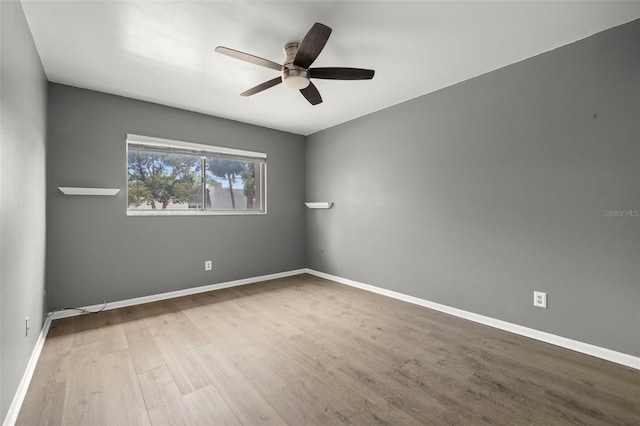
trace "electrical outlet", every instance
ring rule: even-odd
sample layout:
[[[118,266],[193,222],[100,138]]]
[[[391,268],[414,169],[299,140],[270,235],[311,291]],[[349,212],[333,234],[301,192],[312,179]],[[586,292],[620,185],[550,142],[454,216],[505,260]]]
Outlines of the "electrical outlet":
[[[205,261],[205,271],[211,271],[212,269],[212,261],[208,260],[210,261]]]
[[[534,306],[536,307],[543,308],[547,309],[547,293],[543,292],[534,291]]]
[[[25,321],[25,337],[28,337],[29,332],[30,328],[29,320],[29,316],[26,316]]]

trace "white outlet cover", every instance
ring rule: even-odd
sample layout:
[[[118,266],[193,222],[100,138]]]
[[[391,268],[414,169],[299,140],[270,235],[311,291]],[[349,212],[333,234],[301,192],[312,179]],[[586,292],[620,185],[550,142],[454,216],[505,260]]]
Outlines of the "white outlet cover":
[[[547,309],[547,293],[543,292],[534,291],[534,306],[536,307],[543,308]]]

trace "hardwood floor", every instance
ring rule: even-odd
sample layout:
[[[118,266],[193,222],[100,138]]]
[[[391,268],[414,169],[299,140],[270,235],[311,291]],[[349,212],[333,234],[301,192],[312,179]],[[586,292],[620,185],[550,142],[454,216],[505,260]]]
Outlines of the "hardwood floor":
[[[306,275],[292,277],[56,321],[50,331],[17,422],[21,425],[219,425],[289,424],[293,425],[374,424],[403,425],[567,425],[640,424],[640,371],[487,327],[438,312]]]

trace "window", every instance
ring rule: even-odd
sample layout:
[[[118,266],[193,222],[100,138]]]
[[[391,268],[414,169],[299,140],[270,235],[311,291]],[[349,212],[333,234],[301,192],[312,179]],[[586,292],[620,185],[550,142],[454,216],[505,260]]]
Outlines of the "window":
[[[127,215],[202,215],[225,214],[266,214],[266,154],[220,147],[134,135],[127,135],[128,202]]]

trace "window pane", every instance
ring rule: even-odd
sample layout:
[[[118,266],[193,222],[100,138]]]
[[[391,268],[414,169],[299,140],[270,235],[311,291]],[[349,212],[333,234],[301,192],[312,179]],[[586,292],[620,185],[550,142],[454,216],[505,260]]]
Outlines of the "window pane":
[[[263,211],[262,199],[263,163],[259,161],[244,161],[232,159],[216,158],[206,158],[206,189],[205,193],[206,199],[205,210],[214,210],[257,211]]]
[[[128,209],[133,210],[177,210],[202,209],[202,203],[201,156],[190,155],[152,151],[136,148],[129,148],[128,155]]]
[[[266,154],[252,151],[246,151],[225,147],[220,147],[134,135],[127,135],[128,169],[128,215],[138,216],[157,215],[266,214],[266,209]]]

